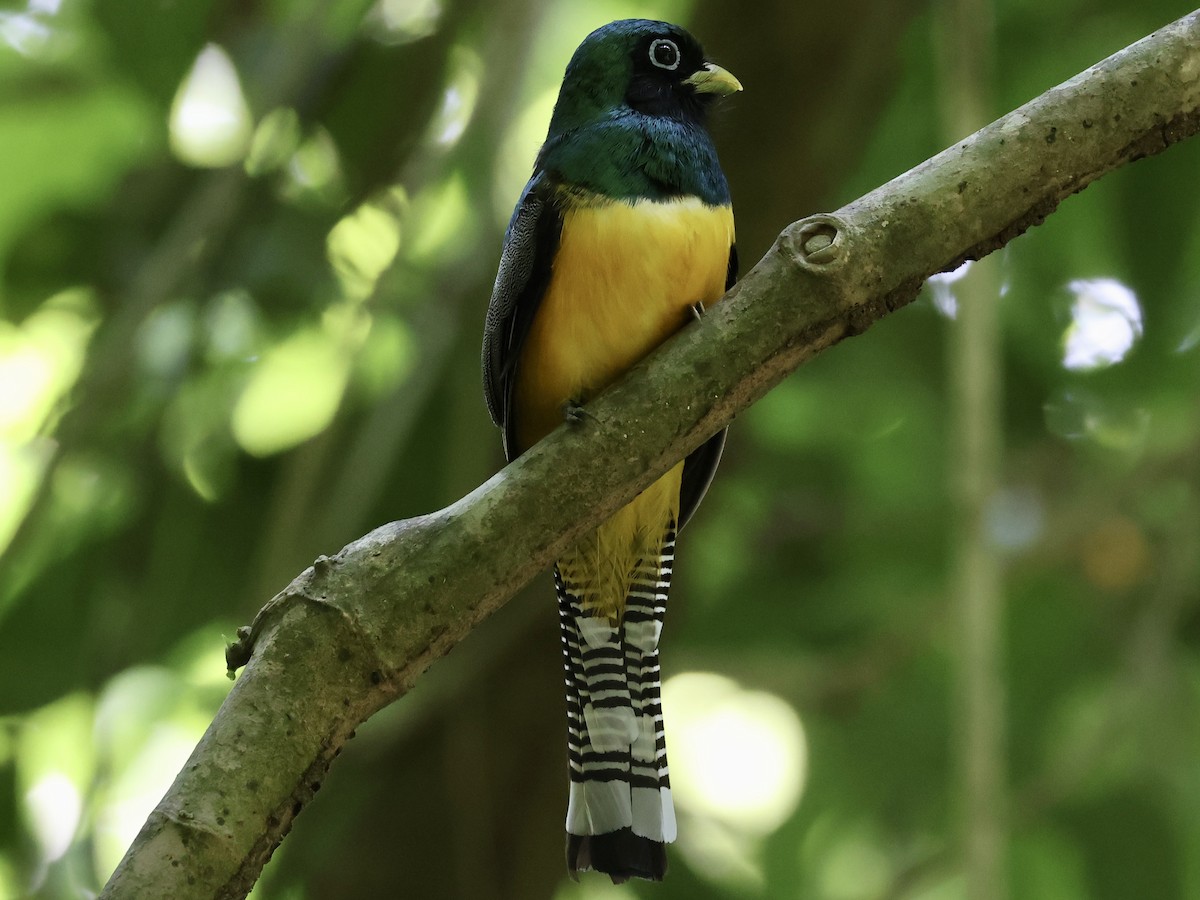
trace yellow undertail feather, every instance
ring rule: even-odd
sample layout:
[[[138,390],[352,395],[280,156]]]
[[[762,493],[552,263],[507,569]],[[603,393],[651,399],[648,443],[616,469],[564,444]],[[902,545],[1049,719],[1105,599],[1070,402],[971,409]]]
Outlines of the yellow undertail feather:
[[[669,525],[677,521],[683,464],[681,462],[641,494],[568,550],[558,562],[561,577],[579,599],[581,608],[592,615],[606,617],[614,624],[620,622],[638,562],[644,560],[658,560]]]

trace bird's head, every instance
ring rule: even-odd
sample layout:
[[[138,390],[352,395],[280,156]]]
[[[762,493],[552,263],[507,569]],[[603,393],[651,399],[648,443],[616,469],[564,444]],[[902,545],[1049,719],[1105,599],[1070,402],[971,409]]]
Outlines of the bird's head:
[[[648,115],[703,123],[707,109],[714,99],[742,90],[740,82],[726,70],[706,60],[701,44],[683,28],[664,22],[632,19],[613,22],[596,30],[585,38],[568,64],[550,128],[551,135],[561,134],[627,108]]]

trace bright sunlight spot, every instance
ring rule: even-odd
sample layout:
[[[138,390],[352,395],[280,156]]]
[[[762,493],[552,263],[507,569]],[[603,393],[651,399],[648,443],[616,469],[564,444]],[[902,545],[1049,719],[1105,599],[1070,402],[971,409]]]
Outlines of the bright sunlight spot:
[[[204,47],[178,89],[170,114],[170,144],[177,157],[184,162],[197,167],[223,167],[240,161],[246,153],[251,134],[252,122],[233,61],[222,47],[210,43]]]
[[[48,442],[40,449],[30,445],[16,446],[0,438],[0,483],[5,489],[0,493],[0,553],[7,547],[28,509],[40,479],[43,468],[43,460],[53,451]],[[4,608],[0,604],[0,613]]]
[[[0,550],[7,546],[29,506],[41,476],[44,462],[54,450],[53,440],[39,436],[60,411],[64,396],[77,380],[95,324],[95,298],[89,289],[72,288],[51,296],[19,325],[0,321]]]
[[[710,816],[753,836],[770,834],[791,815],[799,802],[807,769],[807,752],[803,727],[794,709],[782,699],[766,692],[745,690],[728,678],[708,673],[685,673],[669,679],[663,687],[664,713],[671,742],[668,748],[673,795],[682,809],[701,816]]]
[[[13,50],[25,56],[38,56],[50,42],[53,33],[49,25],[27,12],[8,13],[0,13],[0,39]]]
[[[476,54],[465,48],[455,48],[452,57],[453,76],[443,95],[442,104],[431,125],[431,133],[435,142],[444,147],[452,146],[462,134],[474,111],[479,89],[481,62]]]
[[[972,265],[972,260],[967,260],[953,270],[936,274],[930,277],[927,282],[931,290],[932,300],[935,309],[945,317],[949,319],[955,319],[957,314],[957,298],[954,285],[968,273]]]
[[[28,0],[25,10],[0,13],[0,40],[14,50],[24,56],[45,58],[59,55],[72,49],[74,42],[68,39],[51,20],[61,11],[61,0]]]
[[[33,833],[40,847],[43,862],[52,862],[62,857],[69,847],[79,823],[82,810],[82,799],[74,784],[63,773],[55,772],[42,777],[26,794],[25,802]]]
[[[1074,295],[1071,311],[1072,320],[1063,337],[1064,348],[1063,365],[1066,369],[1089,371],[1109,366],[1122,361],[1142,334],[1142,312],[1136,296],[1128,287],[1111,278],[1073,280],[1067,287]]]
[[[40,432],[55,406],[77,378],[82,365],[87,344],[94,328],[93,297],[90,291],[74,289],[55,294],[19,326],[0,321],[0,434],[18,441],[30,440]]]
[[[713,818],[694,817],[688,819],[680,834],[678,847],[691,868],[706,879],[725,886],[732,892],[761,896],[765,880],[762,862],[761,837],[740,831]]]
[[[436,0],[378,0],[367,16],[366,23],[373,36],[383,44],[403,44],[434,34],[441,14],[441,4]]]
[[[302,329],[267,351],[237,402],[232,414],[232,431],[237,442],[248,452],[257,456],[266,456],[286,450],[315,436],[328,426],[339,406],[348,376],[349,363],[333,338],[321,329]]]
[[[30,714],[20,731],[17,753],[17,772],[18,786],[24,801],[24,814],[38,845],[40,862],[47,864],[61,857],[67,850],[79,824],[82,810],[81,786],[89,783],[94,773],[95,759],[91,741],[92,705],[90,698],[79,694],[64,697]]]
[[[405,195],[402,188],[397,188],[379,201],[367,201],[339,221],[330,232],[327,239],[327,256],[338,277],[346,297],[355,300],[364,299],[371,294],[378,279],[396,257],[400,247],[401,233],[398,210],[403,204]]]
[[[18,329],[0,322],[0,431],[7,431],[20,424],[39,419],[44,398],[50,391],[53,378],[53,362],[30,343],[18,340],[16,333]]]

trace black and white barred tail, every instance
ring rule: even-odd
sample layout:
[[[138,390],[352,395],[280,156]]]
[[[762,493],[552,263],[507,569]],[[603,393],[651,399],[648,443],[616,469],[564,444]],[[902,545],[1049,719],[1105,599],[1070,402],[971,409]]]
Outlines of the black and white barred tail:
[[[633,877],[660,881],[666,873],[665,844],[676,839],[676,823],[670,791],[662,713],[658,648],[672,572],[676,536],[672,526],[664,538],[659,557],[639,560],[634,569],[621,621],[588,613],[587,586],[566,583],[557,565],[554,574],[560,612],[567,695],[570,795],[566,823],[568,869],[573,878],[579,870],[593,869],[608,874],[616,884]]]

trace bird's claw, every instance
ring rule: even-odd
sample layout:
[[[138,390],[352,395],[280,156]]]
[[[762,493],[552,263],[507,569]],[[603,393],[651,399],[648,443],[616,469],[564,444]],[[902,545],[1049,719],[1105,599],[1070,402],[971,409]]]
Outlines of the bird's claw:
[[[595,417],[584,407],[582,400],[570,399],[563,404],[563,411],[564,419],[568,425],[575,426],[583,424],[586,420]]]
[[[706,314],[706,310],[703,301],[698,301],[689,307],[689,311],[692,318],[698,322],[702,320]]]

